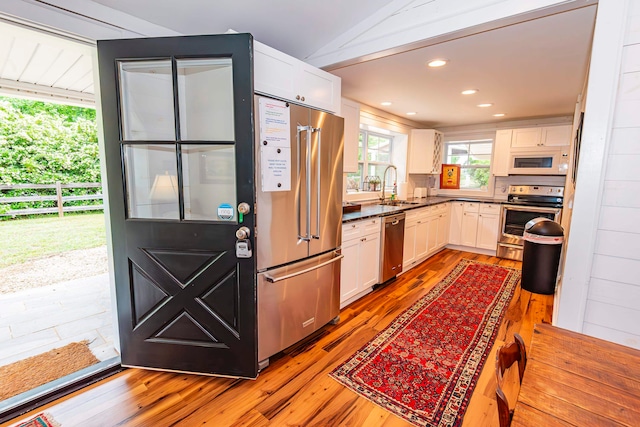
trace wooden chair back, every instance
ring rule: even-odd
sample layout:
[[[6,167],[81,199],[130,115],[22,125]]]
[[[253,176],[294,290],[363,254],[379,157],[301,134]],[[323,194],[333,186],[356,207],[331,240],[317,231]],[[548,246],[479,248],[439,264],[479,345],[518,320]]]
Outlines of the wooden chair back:
[[[497,380],[496,395],[500,427],[507,427],[511,424],[511,420],[513,416],[513,412],[509,408],[508,401],[502,389],[503,378],[505,371],[517,362],[518,364],[519,379],[521,384],[527,360],[525,344],[522,338],[517,332],[514,336],[515,342],[503,346],[497,351],[496,358],[496,376]]]

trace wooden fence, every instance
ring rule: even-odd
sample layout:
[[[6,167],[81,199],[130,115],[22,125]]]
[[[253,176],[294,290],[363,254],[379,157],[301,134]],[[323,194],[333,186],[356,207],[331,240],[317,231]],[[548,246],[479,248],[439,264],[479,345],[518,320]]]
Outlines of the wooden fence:
[[[23,189],[28,190],[41,190],[56,189],[56,195],[42,195],[28,196],[6,197],[0,195],[0,204],[5,204],[23,202],[56,201],[56,207],[42,208],[32,208],[9,210],[0,214],[2,216],[30,215],[52,213],[58,212],[60,218],[67,212],[94,210],[100,210],[104,208],[103,203],[94,205],[84,205],[64,206],[65,202],[74,201],[103,200],[103,196],[101,192],[93,194],[70,196],[63,196],[62,189],[85,188],[102,188],[102,183],[76,183],[64,184],[57,182],[54,184],[28,184],[6,185],[0,185],[0,192],[10,190],[19,190]]]

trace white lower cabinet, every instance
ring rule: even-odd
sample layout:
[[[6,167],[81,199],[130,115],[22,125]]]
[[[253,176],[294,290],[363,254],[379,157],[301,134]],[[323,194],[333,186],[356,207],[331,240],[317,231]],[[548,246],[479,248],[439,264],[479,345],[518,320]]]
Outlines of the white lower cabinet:
[[[499,231],[500,205],[496,204],[483,204],[480,208],[478,219],[477,234],[476,247],[491,250],[496,250]]]
[[[382,220],[378,217],[342,224],[342,253],[345,257],[342,259],[341,270],[340,302],[342,307],[370,290],[370,288],[378,282],[380,257],[380,225]]]
[[[407,211],[405,221],[405,230],[403,254],[403,273],[446,246],[449,232],[449,225],[448,221],[449,213],[449,203],[443,203],[441,204]]]
[[[449,243],[453,245],[457,245],[490,250],[496,250],[497,241],[499,230],[500,204],[469,202],[452,202]]]

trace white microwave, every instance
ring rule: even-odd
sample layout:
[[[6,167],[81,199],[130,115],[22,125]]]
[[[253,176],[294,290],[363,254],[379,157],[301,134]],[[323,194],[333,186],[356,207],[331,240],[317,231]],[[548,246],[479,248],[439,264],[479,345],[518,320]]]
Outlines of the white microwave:
[[[557,149],[549,149],[524,152],[511,152],[509,158],[509,167],[508,171],[509,175],[566,175],[568,168],[568,151],[565,147]]]

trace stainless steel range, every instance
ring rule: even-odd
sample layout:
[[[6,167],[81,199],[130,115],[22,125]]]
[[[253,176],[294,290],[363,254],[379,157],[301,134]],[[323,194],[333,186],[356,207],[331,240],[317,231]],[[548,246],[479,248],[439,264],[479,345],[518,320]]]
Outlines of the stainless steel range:
[[[524,242],[523,237],[525,224],[532,219],[542,217],[558,222],[561,220],[564,191],[564,187],[544,186],[510,186],[507,202],[503,204],[500,222],[501,226],[497,250],[498,257],[522,261],[523,246]]]

